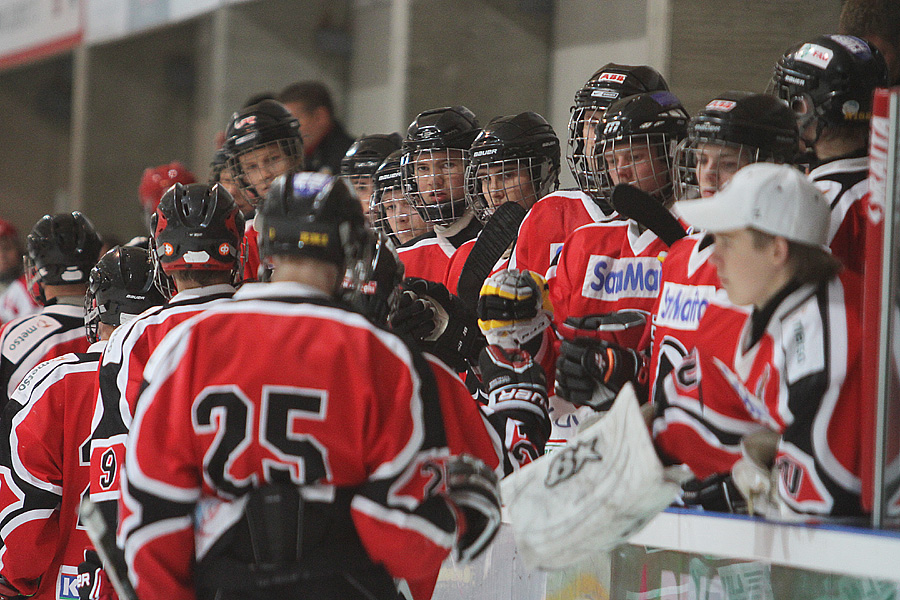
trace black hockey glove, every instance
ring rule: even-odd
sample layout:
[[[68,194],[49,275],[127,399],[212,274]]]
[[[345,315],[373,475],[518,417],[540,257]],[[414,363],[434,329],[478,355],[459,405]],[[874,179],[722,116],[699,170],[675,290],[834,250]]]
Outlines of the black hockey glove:
[[[501,521],[501,507],[497,475],[481,460],[469,455],[454,456],[447,462],[447,494],[450,501],[463,517],[454,551],[454,558],[462,564],[474,559],[487,548],[499,529]]]
[[[625,383],[629,381],[645,385],[647,377],[646,357],[635,350],[618,346],[601,340],[587,339],[582,338],[562,341],[556,371],[556,394],[575,405],[586,405],[598,411],[607,411],[611,406],[613,401]]]
[[[542,455],[551,431],[551,423],[549,417],[549,403],[545,375],[540,365],[536,364],[527,352],[517,349],[506,349],[492,344],[481,351],[479,365],[488,406],[493,413],[489,418],[493,424],[502,426],[501,437],[505,435],[505,420],[511,418],[522,424],[526,436]],[[511,452],[516,453],[516,448],[509,448]]]
[[[734,483],[731,473],[712,474],[704,480],[691,479],[682,485],[683,491],[682,499],[685,505],[692,506],[701,506],[704,510],[720,512],[747,514],[748,510],[747,502]]]
[[[478,353],[487,344],[478,327],[475,315],[467,309],[459,298],[451,294],[443,284],[417,278],[406,278],[402,284],[403,291],[397,308],[389,318],[391,328],[400,335],[408,335],[419,341],[423,350],[433,354],[458,372],[465,371],[469,365],[477,362]]]
[[[111,583],[103,568],[101,561],[97,552],[87,548],[84,552],[84,560],[78,567],[78,576],[76,580],[76,586],[80,600],[117,600],[118,596],[115,592]]]
[[[24,600],[26,596],[23,596],[0,574],[0,600]]]
[[[591,338],[615,343],[619,343],[618,334],[625,331],[638,327],[642,328],[646,325],[647,317],[645,313],[635,310],[623,310],[608,313],[567,318],[559,327],[559,333],[565,340],[572,340],[580,338]]]

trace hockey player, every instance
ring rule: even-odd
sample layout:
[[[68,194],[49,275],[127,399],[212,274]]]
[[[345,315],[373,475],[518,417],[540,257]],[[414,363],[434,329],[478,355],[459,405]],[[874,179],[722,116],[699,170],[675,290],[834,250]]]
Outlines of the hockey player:
[[[868,190],[868,136],[873,94],[876,87],[887,85],[887,67],[880,52],[864,40],[852,36],[825,35],[795,46],[786,51],[776,65],[771,86],[777,96],[789,103],[796,115],[803,143],[814,155],[809,176],[829,200],[833,211],[827,240],[833,252],[848,268],[862,273],[865,242],[866,217],[861,199]]]
[[[675,379],[666,380],[670,387],[659,386],[675,364],[682,363],[694,350],[699,334],[698,327],[706,307],[714,300],[720,307],[718,319],[704,322],[704,327],[713,329],[703,335],[706,340],[736,339],[747,316],[746,309],[729,305],[710,257],[713,251],[711,234],[698,233],[674,242],[662,266],[661,291],[652,312],[652,344],[649,386],[655,409],[653,432],[657,449],[669,460],[688,465],[699,481],[717,474],[727,474],[740,455],[739,440],[744,434],[759,428],[725,379],[710,371],[688,389],[671,386]],[[798,132],[791,109],[780,100],[768,95],[732,91],[717,96],[689,121],[687,139],[676,151],[676,190],[685,202],[697,197],[710,197],[726,185],[740,168],[754,162],[792,163],[799,154]],[[722,346],[697,350],[727,361],[730,357],[717,355]],[[714,490],[704,491],[703,503],[709,506]]]
[[[87,349],[88,343],[83,334],[83,302],[90,271],[98,259],[102,243],[92,224],[82,213],[77,212],[43,216],[34,226],[26,239],[26,274],[29,290],[43,307],[38,313],[16,319],[5,324],[0,332],[0,406],[0,411],[24,376],[39,363],[70,352],[81,352]]]
[[[0,528],[3,532],[0,566],[0,593],[5,597],[20,595],[38,600],[76,597],[78,567],[91,543],[79,520],[79,506],[89,482],[87,454],[93,410],[97,393],[97,372],[101,351],[111,332],[128,318],[165,301],[153,284],[153,274],[147,250],[130,247],[116,247],[103,256],[92,270],[85,299],[83,320],[91,346],[84,352],[67,354],[41,364],[31,371],[12,395],[5,413],[0,464],[4,474],[0,492]]]
[[[542,116],[532,111],[493,118],[472,143],[465,181],[467,201],[479,220],[486,225],[499,206],[507,202],[514,202],[527,211],[541,198],[557,189],[560,166],[560,144],[555,132]],[[503,226],[502,230],[490,226],[483,233],[492,237],[493,252],[479,260],[492,264],[491,272],[507,267],[519,226],[510,229],[511,223]],[[452,257],[443,281],[451,293],[456,293],[459,278],[475,244],[475,240],[470,240],[461,246]]]
[[[170,296],[173,285],[176,292],[166,304],[144,313],[114,334],[104,351],[99,375],[100,385],[95,428],[90,445],[90,457],[92,465],[91,497],[112,527],[116,522],[116,503],[119,487],[118,475],[124,454],[124,438],[129,429],[142,384],[144,368],[149,357],[166,333],[183,321],[218,302],[229,299],[235,292],[234,283],[240,272],[238,249],[244,228],[242,215],[226,190],[219,185],[193,184],[186,186],[177,183],[164,194],[152,219],[151,257],[154,263],[158,286]]]
[[[739,440],[746,433],[760,429],[725,379],[709,372],[693,386],[671,387],[675,379],[667,379],[668,387],[659,386],[673,366],[695,351],[699,323],[706,307],[714,300],[722,305],[721,317],[704,325],[715,330],[704,337],[713,340],[736,338],[747,314],[743,308],[724,309],[728,304],[714,267],[708,260],[712,252],[712,236],[700,232],[673,243],[662,265],[660,292],[651,314],[651,327],[643,335],[652,337],[649,385],[650,397],[655,404],[654,437],[658,450],[667,460],[688,465],[698,480],[708,480],[702,485],[692,482],[685,496],[687,503],[701,503],[705,508],[729,510],[720,478],[707,479],[718,474],[727,474],[740,455]],[[785,103],[769,95],[730,91],[716,97],[689,121],[686,138],[676,151],[676,191],[682,202],[716,193],[744,165],[755,162],[790,163],[799,153],[798,134],[792,111]],[[595,385],[608,386],[614,395],[625,381],[614,360],[621,348],[603,341],[562,344],[569,387],[577,387],[591,394]],[[607,369],[593,366],[604,363],[598,357],[614,357]],[[714,355],[722,346],[704,350]]]
[[[568,237],[559,256],[555,277],[548,279],[555,323],[564,337],[580,336],[582,327],[576,319],[628,309],[648,315],[659,292],[660,256],[665,254],[668,246],[653,233],[633,221],[616,221],[584,225]],[[673,204],[672,162],[675,147],[685,134],[688,116],[676,97],[667,91],[635,95],[618,101],[609,107],[597,129],[596,161],[598,169],[595,175],[606,195],[611,195],[612,186],[621,183],[630,184],[649,194],[666,208]],[[633,322],[631,327],[615,336],[621,346],[638,349],[643,329]]]
[[[391,134],[373,134],[360,137],[352,144],[341,161],[340,175],[348,180],[356,192],[362,205],[364,214],[368,215],[372,196],[374,189],[374,173],[390,153],[400,150],[402,138],[397,132]]]
[[[409,201],[424,220],[434,226],[434,230],[403,245],[398,251],[406,269],[406,276],[442,282],[451,256],[461,244],[475,237],[482,226],[467,207],[464,186],[464,180],[469,148],[481,129],[474,113],[461,105],[424,111],[411,123],[402,146],[401,179]]]
[[[393,578],[406,578],[417,600],[429,598],[441,563],[452,547],[465,559],[479,552],[488,542],[499,524],[499,502],[493,471],[498,465],[496,450],[475,404],[458,379],[441,364],[410,349],[400,340],[334,301],[347,267],[357,262],[368,237],[359,203],[341,179],[317,173],[292,173],[276,181],[260,210],[261,251],[273,264],[272,283],[244,285],[232,301],[210,309],[170,333],[152,356],[128,445],[122,531],[132,580],[142,600],[181,598],[397,598]],[[233,344],[265,330],[266,345]]]
[[[676,365],[669,377],[681,379],[675,384],[684,386],[712,371],[722,373],[759,425],[771,432],[772,445],[744,443],[746,456],[734,466],[735,483],[748,495],[756,511],[780,519],[798,514],[860,516],[861,429],[860,348],[859,302],[854,289],[861,285],[858,274],[846,270],[838,275],[841,265],[826,249],[830,212],[827,200],[804,175],[790,166],[759,163],[742,168],[722,191],[710,198],[685,203],[680,209],[685,220],[715,234],[716,241],[711,259],[732,304],[753,306],[738,338],[718,339],[721,346],[731,346],[732,361],[702,355],[685,370]],[[704,322],[719,318],[716,304],[709,305],[701,321],[700,332],[705,332]],[[755,443],[765,438],[754,434]]]
[[[228,155],[224,148],[220,148],[215,154],[211,166],[211,170],[209,180],[210,185],[218,183],[230,194],[247,221],[252,220],[255,211],[253,205],[247,201],[237,183],[231,170],[227,167]]]
[[[262,100],[233,114],[227,129],[224,148],[228,155],[227,166],[241,191],[243,198],[254,207],[264,198],[269,187],[276,177],[293,169],[301,168],[304,160],[303,146],[299,124],[285,106],[274,100]],[[246,256],[244,267],[244,281],[256,281],[260,274],[258,243],[258,233],[251,219],[247,224],[245,236]]]
[[[582,225],[607,220],[614,214],[603,191],[599,187],[585,158],[587,149],[592,151],[595,125],[612,102],[634,94],[668,89],[664,78],[652,67],[621,65],[609,63],[597,71],[576,94],[569,123],[567,158],[571,170],[579,186],[579,190],[558,190],[545,197],[532,208],[520,227],[510,266],[521,271],[528,270],[546,277],[552,277],[551,265],[567,236]]]
[[[404,191],[401,179],[401,164],[402,151],[398,150],[388,155],[373,174],[374,187],[369,214],[374,227],[390,237],[397,247],[432,230],[434,226],[424,221],[419,213],[410,204]]]

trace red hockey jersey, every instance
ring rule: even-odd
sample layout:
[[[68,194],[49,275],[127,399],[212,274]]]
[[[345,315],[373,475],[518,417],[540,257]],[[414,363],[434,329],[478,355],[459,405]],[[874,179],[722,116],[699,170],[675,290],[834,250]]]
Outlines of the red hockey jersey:
[[[662,261],[669,247],[648,229],[640,233],[633,221],[611,221],[586,225],[578,229],[567,238],[559,255],[554,277],[548,280],[555,321],[558,328],[567,318],[607,313],[627,309],[638,310],[649,316],[659,292]],[[644,331],[636,327],[633,331],[618,335],[615,340],[623,346],[638,348]]]
[[[548,278],[552,275],[548,272],[554,259],[568,236],[579,227],[591,223],[609,220],[612,216],[603,212],[600,208],[589,196],[578,190],[558,190],[540,199],[529,211],[520,227],[517,240],[509,266],[521,270],[529,270]]]
[[[125,452],[124,447],[125,438],[130,426],[142,385],[144,368],[151,354],[171,329],[214,304],[229,299],[236,291],[229,285],[213,285],[179,292],[165,305],[149,309],[126,325],[114,331],[104,351],[99,372],[100,391],[95,410],[95,424],[90,446],[91,481],[90,496],[110,523],[111,528],[115,526],[115,509],[120,487],[119,475]]]
[[[833,253],[848,268],[858,273],[862,273],[864,264],[866,219],[862,199],[868,190],[868,155],[833,160],[820,165],[810,172],[809,177],[829,201],[831,208],[831,220],[829,228],[828,240]]]
[[[781,433],[776,463],[779,473],[779,496],[796,512],[823,515],[853,516],[861,514],[860,497],[861,442],[862,436],[860,380],[860,331],[858,298],[846,291],[859,289],[859,276],[846,270],[837,278],[819,285],[806,284],[790,292],[778,303],[758,341],[752,338],[753,320],[761,317],[756,314],[745,319],[739,337],[719,335],[721,351],[718,356],[703,356],[700,340],[697,350],[667,376],[665,382],[667,399],[669,388],[679,388],[684,397],[698,379],[706,380],[711,374],[723,378],[740,400],[744,411],[757,425]],[[732,428],[731,433],[749,432],[753,429],[729,413],[719,416],[716,421],[704,414],[706,421]],[[705,325],[724,317],[714,302],[707,308],[700,326],[701,335],[715,332]],[[705,397],[697,399],[702,405]]]
[[[453,454],[470,453],[497,469],[500,455],[474,400],[460,380],[442,364],[412,352],[399,338],[370,324],[364,317],[344,310],[310,288],[289,282],[244,286],[233,301],[220,304],[173,330],[154,353],[144,373],[148,386],[140,399],[130,435],[125,468],[127,484],[123,490],[121,531],[135,587],[142,600],[182,600],[196,597],[191,580],[196,553],[192,517],[195,504],[203,498],[236,499],[255,486],[269,481],[274,468],[287,470],[301,489],[356,488],[349,515],[371,560],[384,566],[392,576],[431,586],[458,532],[449,504],[433,501],[431,469]],[[234,343],[255,337],[261,331],[266,331],[266,345]]]
[[[694,234],[674,243],[663,263],[661,292],[651,313],[652,337],[649,389],[651,398],[655,405],[655,417],[652,428],[656,447],[669,461],[687,465],[698,479],[703,479],[715,473],[726,473],[741,456],[740,437],[761,427],[748,412],[726,379],[712,367],[713,356],[729,363],[734,356],[734,344],[749,313],[747,309],[732,305],[721,288],[715,268],[708,260],[712,252],[710,241],[704,234]],[[715,318],[702,319],[708,309],[715,313]]]
[[[78,597],[75,583],[78,565],[84,560],[83,551],[92,545],[79,520],[79,504],[89,488],[88,443],[90,437],[92,410],[97,391],[97,372],[103,341],[91,346],[86,354],[68,354],[43,363],[28,373],[12,396],[5,415],[11,418],[11,432],[0,462],[0,526],[3,532],[3,546],[0,552],[0,573],[22,593],[36,600]]]

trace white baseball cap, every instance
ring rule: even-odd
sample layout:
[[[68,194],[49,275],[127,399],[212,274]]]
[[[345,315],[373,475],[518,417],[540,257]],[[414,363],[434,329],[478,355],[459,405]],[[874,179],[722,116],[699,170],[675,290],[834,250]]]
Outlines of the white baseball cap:
[[[760,162],[741,168],[721,190],[709,198],[678,202],[677,207],[678,213],[689,223],[700,229],[714,233],[732,231],[749,227],[796,242],[827,249],[827,238],[830,221],[830,207],[828,201],[806,176],[792,166]]]

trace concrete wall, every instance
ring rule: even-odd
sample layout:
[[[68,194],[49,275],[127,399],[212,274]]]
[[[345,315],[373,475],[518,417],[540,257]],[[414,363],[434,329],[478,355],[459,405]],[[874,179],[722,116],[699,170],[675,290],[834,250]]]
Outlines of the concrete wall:
[[[719,0],[713,3],[702,0],[671,0],[671,58],[668,81],[691,114],[701,108],[717,94],[730,89],[764,92],[774,65],[785,49],[796,43],[823,34],[836,32],[842,0],[821,0],[812,4],[807,0]]]
[[[144,32],[121,41],[86,47],[77,80],[86,90],[74,96],[74,106],[84,106],[73,123],[61,106],[72,105],[72,58],[61,57],[0,74],[0,101],[7,141],[0,150],[0,213],[26,229],[43,213],[82,205],[101,226],[127,237],[141,232],[135,189],[143,168],[178,158],[205,177],[217,140],[229,117],[251,95],[303,79],[322,79],[334,92],[338,113],[352,134],[403,131],[417,112],[442,105],[465,104],[485,122],[494,116],[528,110],[544,113],[564,142],[573,95],[596,69],[608,62],[650,64],[660,69],[691,112],[716,94],[730,88],[763,90],[779,53],[794,42],[836,29],[841,0],[820,0],[811,11],[807,0],[603,0],[267,0],[237,3],[186,22]],[[340,44],[343,34],[352,39],[352,53]],[[564,168],[563,185],[574,183]]]
[[[42,215],[53,211],[56,203],[66,206],[65,198],[59,197],[60,190],[66,187],[69,164],[69,107],[71,103],[71,59],[67,55],[22,68],[0,73],[0,114],[2,118],[2,143],[0,147],[0,217],[13,222],[24,236]]]

